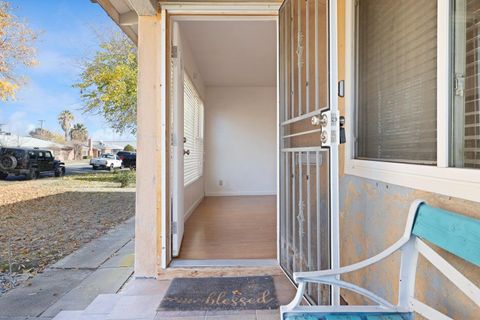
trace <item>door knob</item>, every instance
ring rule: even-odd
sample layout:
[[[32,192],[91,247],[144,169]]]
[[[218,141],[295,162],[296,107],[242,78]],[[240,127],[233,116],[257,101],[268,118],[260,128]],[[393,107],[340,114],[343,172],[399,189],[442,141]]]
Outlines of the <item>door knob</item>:
[[[320,125],[321,122],[320,117],[316,116],[313,116],[311,119],[311,123],[313,126],[317,126]]]

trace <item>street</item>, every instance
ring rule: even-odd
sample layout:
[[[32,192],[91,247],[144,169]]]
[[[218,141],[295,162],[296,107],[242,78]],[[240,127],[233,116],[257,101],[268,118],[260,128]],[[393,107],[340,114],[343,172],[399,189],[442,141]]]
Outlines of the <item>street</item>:
[[[65,166],[66,170],[65,176],[69,176],[77,174],[83,174],[97,172],[106,172],[109,170],[96,170],[95,172],[89,164],[89,160],[82,160],[78,161],[65,162]],[[9,175],[5,181],[18,181],[25,180],[25,177],[23,175],[19,176]],[[40,174],[39,179],[46,178],[50,178],[54,176],[53,172],[44,172]],[[130,170],[128,169],[120,169],[123,170]]]

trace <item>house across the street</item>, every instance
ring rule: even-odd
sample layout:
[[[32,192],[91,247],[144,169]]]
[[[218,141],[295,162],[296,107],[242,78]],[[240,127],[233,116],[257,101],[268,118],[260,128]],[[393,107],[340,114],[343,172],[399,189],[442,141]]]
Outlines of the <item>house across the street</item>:
[[[0,147],[15,147],[32,148],[47,149],[51,151],[56,158],[63,161],[70,160],[74,160],[74,151],[72,147],[68,145],[64,144],[57,143],[52,141],[44,140],[28,136],[23,136],[12,134],[0,133]]]

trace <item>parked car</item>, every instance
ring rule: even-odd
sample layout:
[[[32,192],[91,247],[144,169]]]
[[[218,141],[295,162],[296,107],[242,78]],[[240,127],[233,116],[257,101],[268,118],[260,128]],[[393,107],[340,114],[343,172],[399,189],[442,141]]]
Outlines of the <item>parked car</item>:
[[[4,148],[0,148],[0,179],[5,180],[9,174],[17,175],[15,176],[23,175],[28,179],[35,179],[39,177],[40,173],[47,172],[53,172],[56,177],[64,176],[65,172],[65,164],[59,160],[55,160],[51,151],[47,150],[34,148],[35,149],[25,148]]]
[[[103,154],[99,156],[101,157],[95,158],[90,160],[90,165],[92,166],[93,170],[103,169],[107,169],[111,171],[112,171],[117,168],[123,168],[122,159],[121,161],[119,157],[112,154]]]
[[[124,167],[126,168],[130,168],[131,170],[135,170],[136,168],[136,154],[135,152],[123,151],[119,151],[117,154],[117,155],[122,161]]]

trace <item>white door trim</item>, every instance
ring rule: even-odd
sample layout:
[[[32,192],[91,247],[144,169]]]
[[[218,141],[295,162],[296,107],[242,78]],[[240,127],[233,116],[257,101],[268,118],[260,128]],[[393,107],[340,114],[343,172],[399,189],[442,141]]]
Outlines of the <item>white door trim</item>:
[[[278,28],[278,10],[281,3],[251,3],[239,5],[234,4],[208,3],[179,3],[181,2],[170,3],[166,2],[161,4],[162,33],[161,37],[162,47],[162,71],[161,78],[163,83],[161,104],[162,112],[166,112],[166,98],[167,94],[166,89],[167,79],[166,68],[168,56],[166,50],[167,49],[166,42],[167,33],[166,26],[167,12],[169,15],[169,25],[176,21],[195,21],[210,20],[220,21],[224,20],[235,21],[276,21]],[[275,261],[277,266],[279,265],[279,214],[278,195],[276,212],[277,220],[277,238],[276,242],[277,248],[277,258],[272,260],[258,259],[249,259],[248,264],[255,264],[259,266],[270,266],[272,261]],[[165,191],[162,194],[163,203],[162,208],[161,220],[162,226],[162,237],[171,236],[167,226],[168,220],[172,217],[167,213],[166,202],[167,195]],[[165,269],[178,265],[178,262],[167,264],[168,243],[172,246],[171,242],[162,241],[161,269]],[[190,267],[199,267],[217,260],[189,260],[186,264]],[[167,145],[169,137],[166,136],[166,126],[168,122],[165,126],[165,136],[163,140],[162,151],[162,165],[166,163],[166,157]],[[165,174],[171,169],[165,166],[161,167],[163,171],[162,182],[163,191],[167,190],[167,182]],[[221,264],[226,265],[238,265],[243,259],[231,259],[227,260],[221,260]],[[277,122],[278,120],[279,105],[278,96],[278,62],[277,64]],[[277,196],[279,189],[279,173],[277,169]],[[279,153],[277,152],[276,162],[278,167],[279,161]],[[276,35],[277,41],[277,63],[278,61],[278,35]],[[279,130],[277,126],[277,142],[279,139]],[[278,142],[276,147],[279,148]],[[170,183],[169,187],[173,187]]]
[[[340,233],[339,210],[339,128],[338,91],[338,50],[337,33],[338,29],[337,22],[337,0],[328,0],[328,26],[329,48],[328,52],[329,56],[329,106],[332,117],[332,126],[333,124],[332,135],[334,131],[336,136],[331,138],[330,163],[330,211],[331,219],[330,223],[331,253],[331,269],[338,269],[340,266]],[[332,286],[331,295],[331,304],[335,306],[340,305],[340,288],[336,286]],[[335,122],[333,118],[336,117]]]
[[[160,99],[162,122],[162,136],[163,134],[161,155],[162,173],[161,212],[161,239],[158,239],[161,244],[161,259],[160,264],[162,269],[166,269],[167,265],[167,259],[168,255],[167,250],[170,243],[166,238],[168,229],[167,228],[167,200],[169,196],[167,193],[167,173],[169,176],[169,168],[167,168],[167,147],[168,143],[167,130],[168,123],[167,116],[167,107],[166,102],[167,92],[166,88],[167,80],[166,70],[167,60],[167,56],[166,52],[167,48],[166,37],[167,32],[166,27],[166,23],[167,15],[166,10],[161,10],[161,36],[160,41],[161,67],[160,82],[162,87],[160,91]]]
[[[244,3],[222,2],[161,2],[160,4],[161,8],[167,10],[169,14],[190,14],[203,15],[207,14],[224,15],[232,14],[239,15],[270,15],[277,16],[281,3],[277,2],[260,2]]]

